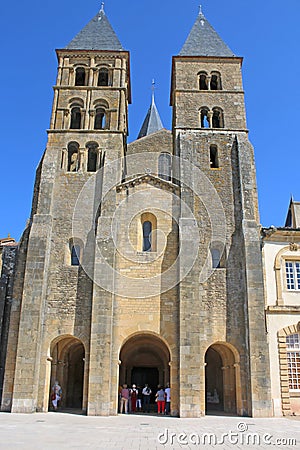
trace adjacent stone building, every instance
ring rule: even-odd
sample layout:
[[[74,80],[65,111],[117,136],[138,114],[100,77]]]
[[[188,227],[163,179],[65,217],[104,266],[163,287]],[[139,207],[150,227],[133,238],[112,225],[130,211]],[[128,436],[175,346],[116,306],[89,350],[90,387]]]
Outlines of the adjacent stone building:
[[[291,199],[285,226],[280,228],[271,227],[262,229],[263,241],[263,253],[265,280],[266,304],[266,321],[270,354],[271,386],[274,413],[276,416],[296,414],[300,415],[300,203]]]
[[[183,417],[199,417],[214,409],[243,416],[272,416],[272,410],[268,346],[266,333],[262,259],[253,149],[248,139],[241,69],[243,59],[234,55],[201,12],[179,54],[173,57],[170,100],[173,112],[172,131],[164,129],[153,98],[138,139],[128,145],[128,105],[131,101],[129,52],[123,48],[102,9],[65,48],[57,50],[58,67],[47,147],[37,171],[31,218],[21,240],[13,294],[1,407],[3,411],[22,412],[48,411],[51,386],[56,378],[63,387],[63,407],[83,409],[89,415],[113,415],[117,414],[119,385],[123,383],[143,385],[148,382],[154,392],[158,384],[171,383],[171,413]]]

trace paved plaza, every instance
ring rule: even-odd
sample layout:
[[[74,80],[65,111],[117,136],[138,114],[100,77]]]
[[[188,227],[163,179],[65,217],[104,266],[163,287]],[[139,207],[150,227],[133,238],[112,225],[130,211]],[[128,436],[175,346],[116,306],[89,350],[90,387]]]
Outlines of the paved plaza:
[[[209,416],[199,419],[186,419],[141,415],[119,415],[115,417],[88,417],[80,415],[57,412],[51,412],[46,414],[37,413],[31,415],[0,413],[0,449],[20,449],[24,450],[47,449],[70,449],[133,450],[138,449],[145,450],[181,448],[188,449],[212,448],[223,449],[264,449],[268,448],[289,449],[300,449],[300,421],[295,418],[258,419],[220,416]]]

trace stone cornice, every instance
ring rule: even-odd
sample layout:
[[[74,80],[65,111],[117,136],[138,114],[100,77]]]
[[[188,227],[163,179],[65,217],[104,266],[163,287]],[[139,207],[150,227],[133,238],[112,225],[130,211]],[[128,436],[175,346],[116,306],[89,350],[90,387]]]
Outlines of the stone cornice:
[[[295,314],[299,315],[300,313],[300,306],[293,305],[291,306],[289,305],[285,306],[282,305],[278,306],[268,306],[266,307],[266,311],[267,313],[278,314]]]
[[[174,193],[179,194],[180,192],[180,187],[171,182],[162,179],[151,174],[144,174],[127,180],[116,186],[117,192],[121,192],[123,189],[132,188],[143,183],[150,184],[154,187],[160,188],[166,190],[168,190]]]

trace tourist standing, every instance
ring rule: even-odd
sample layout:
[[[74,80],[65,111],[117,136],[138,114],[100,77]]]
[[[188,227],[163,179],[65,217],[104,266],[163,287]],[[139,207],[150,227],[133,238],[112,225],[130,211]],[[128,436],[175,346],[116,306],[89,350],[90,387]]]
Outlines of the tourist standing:
[[[121,392],[120,410],[120,413],[122,413],[124,409],[125,410],[125,414],[128,414],[128,409],[129,393],[129,389],[127,388],[127,384],[123,384],[123,386]]]
[[[148,384],[145,384],[145,387],[144,387],[142,392],[143,396],[143,406],[144,412],[150,412],[150,396],[152,392]]]

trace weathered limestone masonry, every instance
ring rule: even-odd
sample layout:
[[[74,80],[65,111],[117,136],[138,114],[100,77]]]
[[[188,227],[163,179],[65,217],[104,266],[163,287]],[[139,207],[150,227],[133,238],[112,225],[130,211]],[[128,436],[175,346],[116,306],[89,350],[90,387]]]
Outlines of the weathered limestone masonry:
[[[241,72],[241,58],[234,57],[228,48],[215,41],[215,57],[207,56],[205,52],[195,51],[195,35],[200,32],[195,25],[179,56],[173,58],[171,102],[173,109],[173,117],[175,154],[199,167],[213,185],[221,201],[225,217],[224,223],[226,268],[220,268],[204,282],[198,282],[210,245],[213,221],[219,222],[219,210],[209,211],[211,198],[203,196],[199,198],[187,191],[182,190],[182,198],[191,208],[202,230],[198,258],[191,272],[180,284],[180,416],[192,417],[204,415],[206,402],[205,371],[208,377],[208,360],[204,359],[208,348],[218,341],[233,354],[232,364],[223,363],[224,378],[235,379],[236,394],[227,393],[227,410],[243,415],[263,416],[271,414],[268,354],[264,318],[264,300],[261,257],[260,253],[258,211],[253,151],[247,136],[244,101]],[[219,86],[209,86],[210,79],[208,74],[217,74]],[[214,120],[210,112],[221,110],[220,122]],[[218,151],[218,161],[213,161],[211,156],[212,146]],[[179,174],[181,180],[187,179],[184,164]],[[205,17],[200,15],[198,29],[205,26]],[[204,115],[210,124],[205,128]],[[205,84],[201,86],[202,76],[206,77]]]
[[[51,385],[58,380],[63,390],[62,407],[83,409],[88,415],[115,415],[118,411],[118,394],[120,384],[149,384],[154,393],[158,385],[171,384],[171,414],[183,417],[200,417],[212,408],[238,415],[269,416],[271,412],[267,339],[265,331],[262,268],[259,241],[259,224],[253,150],[248,140],[241,72],[242,59],[235,56],[200,13],[179,55],[173,58],[171,97],[173,112],[172,132],[163,128],[153,97],[138,139],[127,146],[128,124],[128,105],[131,99],[129,53],[123,49],[106,16],[103,8],[64,49],[57,50],[58,68],[47,147],[37,171],[31,218],[20,242],[8,336],[1,410],[25,413],[49,410]]]
[[[0,240],[0,404],[2,399],[4,376],[4,372],[7,350],[8,338],[8,334],[10,323],[11,312],[13,300],[12,296],[16,262],[18,254],[18,246],[14,239],[7,238]]]

